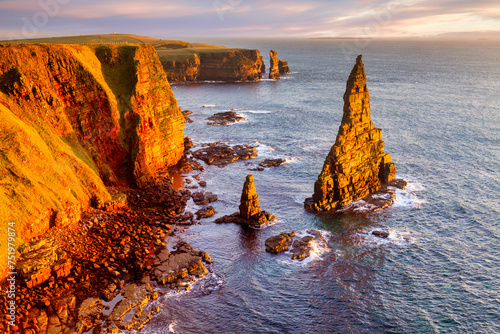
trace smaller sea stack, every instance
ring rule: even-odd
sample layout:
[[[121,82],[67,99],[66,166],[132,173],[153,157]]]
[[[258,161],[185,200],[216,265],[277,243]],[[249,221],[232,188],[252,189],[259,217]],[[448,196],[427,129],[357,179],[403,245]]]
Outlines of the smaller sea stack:
[[[382,130],[374,126],[370,116],[370,101],[369,94],[366,84],[366,77],[361,55],[359,55],[348,79],[344,96],[344,105],[343,116],[336,140],[325,160],[323,168],[315,184],[313,197],[305,200],[305,208],[313,212],[326,211],[335,211],[341,209],[350,203],[362,199],[370,205],[372,211],[388,206],[394,201],[394,192],[387,186],[403,187],[407,184],[402,180],[395,181],[396,170],[389,154],[384,153],[384,143],[381,139]],[[379,196],[368,196],[376,192]]]
[[[228,216],[224,216],[215,220],[215,223],[235,223],[253,226],[261,226],[277,219],[274,215],[260,210],[259,200],[253,178],[253,175],[249,174],[246,178],[243,188],[239,208],[240,211]]]
[[[272,79],[277,79],[281,78],[281,74],[286,74],[291,73],[291,71],[288,65],[288,62],[278,59],[277,56],[278,52],[274,50],[270,50],[270,69],[269,78]]]
[[[254,183],[253,179],[253,175],[249,174],[246,178],[246,180],[244,184],[242,193],[239,207],[240,211],[240,217],[245,219],[249,219],[260,214],[261,212],[259,205],[259,200]]]

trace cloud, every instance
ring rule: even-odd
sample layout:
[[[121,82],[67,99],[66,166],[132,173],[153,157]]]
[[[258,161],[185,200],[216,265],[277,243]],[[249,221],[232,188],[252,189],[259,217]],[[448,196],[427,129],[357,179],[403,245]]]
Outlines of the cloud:
[[[401,36],[428,35],[458,31],[489,30],[500,30],[500,2],[496,0],[317,0],[310,1],[298,0],[188,0],[181,1],[165,0],[18,0],[0,1],[0,20],[3,30],[20,30],[27,21],[35,21],[35,16],[44,11],[48,3],[57,4],[57,11],[50,12],[49,19],[39,30],[39,34],[76,34],[114,30],[140,34],[164,33],[190,35],[258,35],[267,30],[267,36],[304,36],[308,37],[323,36]]]

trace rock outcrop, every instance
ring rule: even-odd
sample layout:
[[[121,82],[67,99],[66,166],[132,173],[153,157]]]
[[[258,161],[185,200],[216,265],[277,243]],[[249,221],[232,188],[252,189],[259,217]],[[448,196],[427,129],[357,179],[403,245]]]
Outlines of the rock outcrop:
[[[312,242],[316,240],[317,245],[324,248],[328,243],[323,236],[321,232],[314,230],[308,230],[305,236],[301,237],[297,237],[295,232],[287,233],[282,233],[278,235],[270,237],[265,241],[266,251],[275,254],[281,253],[290,250],[292,260],[301,260],[312,255],[313,249]]]
[[[281,76],[281,74],[286,74],[291,73],[291,71],[288,65],[288,62],[281,60],[280,61],[277,57],[278,52],[274,50],[270,50],[270,67],[269,78],[272,79],[279,79]]]
[[[361,54],[357,59],[354,67],[347,82],[346,91],[344,95],[344,106],[343,117],[335,143],[332,147],[326,159],[322,170],[315,183],[313,197],[305,200],[305,208],[314,212],[336,210],[354,201],[360,200],[377,191],[384,185],[396,179],[396,170],[389,154],[384,153],[384,143],[381,139],[382,133],[381,129],[375,127],[370,116],[370,105],[369,94],[366,84],[366,77]]]
[[[172,57],[172,59],[163,56],[161,61],[168,77],[169,82],[202,81],[254,81],[262,78],[262,74],[265,70],[263,59],[258,50],[252,49],[222,49],[224,48],[211,51],[194,51],[189,55]]]
[[[206,124],[211,125],[225,125],[232,124],[238,122],[245,121],[245,118],[239,114],[233,111],[226,111],[228,112],[223,112],[217,113],[207,118],[209,122]]]
[[[0,45],[0,152],[0,232],[6,241],[7,223],[15,224],[18,242],[27,241],[54,226],[60,227],[79,219],[81,210],[89,206],[90,198],[97,198],[102,204],[112,199],[105,186],[141,186],[163,175],[164,168],[176,164],[184,150],[184,118],[180,112],[154,48],[148,45],[96,45],[92,47],[76,45],[16,44],[12,45]],[[6,262],[4,253],[0,262],[0,273],[4,273]]]
[[[203,144],[205,147],[192,152],[193,157],[203,161],[208,164],[212,164],[219,167],[223,167],[238,160],[245,160],[257,157],[258,153],[256,148],[247,144],[230,146],[224,143],[217,142],[213,143]]]
[[[278,61],[278,65],[279,73],[282,74],[288,74],[293,72],[290,69],[287,61],[280,60]]]
[[[252,226],[262,226],[272,221],[275,221],[277,218],[271,214],[260,210],[259,200],[253,179],[253,175],[249,174],[246,178],[243,188],[239,208],[240,211],[233,214],[216,219],[214,223],[237,223]]]

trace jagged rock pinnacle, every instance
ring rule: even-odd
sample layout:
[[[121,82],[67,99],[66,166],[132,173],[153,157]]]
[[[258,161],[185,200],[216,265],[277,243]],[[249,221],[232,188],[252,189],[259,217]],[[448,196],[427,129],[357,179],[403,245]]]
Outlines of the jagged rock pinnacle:
[[[240,211],[240,216],[243,218],[248,219],[255,216],[259,215],[261,211],[259,205],[259,200],[254,183],[253,179],[253,175],[249,174],[246,178],[246,180],[244,184],[239,207]]]
[[[384,153],[384,143],[381,139],[382,131],[374,126],[370,116],[370,105],[369,94],[366,84],[366,77],[361,54],[357,59],[348,79],[344,96],[344,103],[343,116],[336,140],[327,157],[322,170],[315,184],[314,194],[312,198],[306,199],[305,208],[314,211],[326,211],[335,210],[352,202],[363,198],[380,189],[382,185],[395,179],[396,171],[389,154]]]

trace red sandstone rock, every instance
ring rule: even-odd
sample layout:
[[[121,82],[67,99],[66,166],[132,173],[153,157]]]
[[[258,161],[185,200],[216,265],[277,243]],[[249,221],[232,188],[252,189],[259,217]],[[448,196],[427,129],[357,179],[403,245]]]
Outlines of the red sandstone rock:
[[[1,223],[16,222],[17,235],[25,242],[43,233],[51,226],[62,227],[78,220],[81,211],[89,206],[90,198],[97,196],[103,204],[111,199],[104,186],[144,185],[165,175],[165,168],[176,164],[184,152],[184,118],[179,109],[155,50],[149,45],[100,45],[93,48],[79,45],[18,44],[14,45],[0,45],[0,135],[5,147],[0,162],[0,174],[4,175],[7,167],[14,175],[15,193],[28,195],[14,196],[11,186],[0,188],[7,195],[0,205],[0,211],[4,213]],[[5,271],[4,263],[0,263],[0,277]],[[11,184],[9,179],[3,184]]]
[[[277,57],[278,52],[271,49],[270,54],[270,69],[269,78],[272,79],[279,79],[281,76],[281,74],[286,74],[291,73],[291,71],[288,65],[288,62],[281,60],[280,61]]]
[[[249,174],[246,178],[243,188],[239,207],[240,213],[240,217],[244,219],[249,219],[260,214],[261,213],[258,196],[256,190],[253,179],[253,175]]]
[[[262,226],[270,222],[277,220],[275,216],[265,211],[260,211],[259,201],[253,179],[253,175],[249,174],[246,178],[243,188],[239,207],[240,211],[231,215],[221,217],[215,220],[215,223],[234,223],[247,225],[257,227]]]
[[[332,147],[326,159],[322,170],[315,184],[313,197],[305,200],[305,208],[312,211],[325,211],[336,210],[352,202],[363,198],[380,189],[382,185],[395,179],[396,171],[389,154],[384,153],[384,143],[381,139],[382,131],[374,126],[370,116],[370,103],[362,57],[359,56],[347,82],[344,98],[344,113],[335,144]]]
[[[205,81],[209,80],[218,81],[252,81],[261,79],[265,68],[263,60],[259,50],[244,49],[230,50],[219,49],[217,52],[211,52],[195,53],[191,56],[187,56],[182,60],[162,58],[162,64],[168,75],[168,81],[173,82],[196,81]]]

